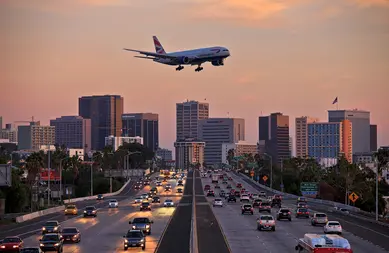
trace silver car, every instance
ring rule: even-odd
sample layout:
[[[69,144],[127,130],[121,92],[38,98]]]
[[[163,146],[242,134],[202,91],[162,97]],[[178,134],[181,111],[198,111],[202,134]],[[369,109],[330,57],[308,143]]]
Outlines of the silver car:
[[[113,200],[109,200],[109,205],[108,203],[109,207],[110,208],[118,208],[118,201],[115,199],[111,199]]]
[[[164,207],[174,207],[174,202],[170,199],[166,199],[164,203]]]
[[[217,198],[215,199],[214,199],[213,203],[213,207],[220,206],[218,207],[223,207],[223,202],[221,198]]]

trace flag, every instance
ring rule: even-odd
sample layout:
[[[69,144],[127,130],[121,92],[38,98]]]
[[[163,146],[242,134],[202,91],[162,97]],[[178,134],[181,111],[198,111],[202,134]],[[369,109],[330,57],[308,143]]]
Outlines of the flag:
[[[338,103],[338,97],[336,97],[333,102],[332,104],[334,104]]]

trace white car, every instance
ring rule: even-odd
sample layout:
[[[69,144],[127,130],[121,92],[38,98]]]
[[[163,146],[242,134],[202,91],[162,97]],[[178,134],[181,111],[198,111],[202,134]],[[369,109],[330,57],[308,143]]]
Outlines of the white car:
[[[137,203],[142,203],[143,198],[141,197],[136,197],[134,202]]]
[[[223,202],[221,198],[217,198],[215,199],[214,199],[213,203],[213,207],[214,207],[218,206],[223,207]]]
[[[250,198],[254,200],[259,198],[258,194],[254,193],[250,196],[252,197]]]
[[[108,203],[109,207],[110,208],[118,208],[118,201],[115,199],[111,200],[109,200],[109,205]]]
[[[167,199],[165,200],[163,205],[165,206],[163,207],[174,207],[174,203],[171,199]]]
[[[141,198],[144,199],[148,199],[148,195],[149,194],[145,193],[141,195]]]
[[[337,221],[328,221],[324,227],[324,232],[325,234],[330,233],[342,234],[342,228],[341,224]]]
[[[240,201],[243,202],[244,201],[249,202],[250,200],[249,196],[246,194],[242,194],[240,198]]]
[[[266,197],[266,193],[264,191],[260,191],[259,193],[259,197]]]

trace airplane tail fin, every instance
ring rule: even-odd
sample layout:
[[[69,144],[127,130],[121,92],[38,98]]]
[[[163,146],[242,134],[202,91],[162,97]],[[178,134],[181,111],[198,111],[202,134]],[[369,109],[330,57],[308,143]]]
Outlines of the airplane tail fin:
[[[161,54],[166,54],[166,53],[162,45],[159,41],[157,37],[155,36],[153,36],[153,39],[155,47],[156,53]]]

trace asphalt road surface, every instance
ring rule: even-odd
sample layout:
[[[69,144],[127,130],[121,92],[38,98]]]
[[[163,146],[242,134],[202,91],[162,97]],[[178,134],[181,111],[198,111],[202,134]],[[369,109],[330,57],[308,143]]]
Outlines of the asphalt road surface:
[[[163,187],[158,187],[159,195],[161,199],[161,204],[152,204],[152,211],[139,211],[139,205],[134,203],[135,197],[150,190],[152,186],[146,186],[141,190],[134,192],[137,196],[112,197],[119,201],[119,208],[115,209],[113,208],[109,209],[107,201],[99,204],[98,213],[96,218],[85,218],[78,216],[73,219],[69,218],[61,223],[62,227],[77,227],[81,233],[81,242],[77,244],[65,244],[64,249],[64,253],[80,253],[89,252],[98,253],[125,252],[123,248],[123,237],[130,228],[129,221],[136,217],[148,217],[155,222],[152,225],[152,233],[146,237],[146,250],[143,251],[139,248],[129,249],[131,252],[154,252],[163,233],[176,207],[163,207],[164,200],[168,198],[178,203],[182,195],[176,193],[176,180],[167,180],[172,186],[172,192],[165,193]],[[39,246],[39,240],[41,237],[41,224],[38,231],[30,231],[34,234],[24,239],[25,246]]]
[[[232,253],[240,253],[263,252],[271,253],[286,252],[295,252],[294,248],[297,244],[297,240],[305,235],[305,233],[316,233],[323,234],[323,228],[311,226],[309,219],[299,219],[292,217],[292,221],[276,221],[276,232],[261,231],[256,230],[256,219],[260,216],[259,212],[255,210],[254,215],[241,215],[241,205],[238,198],[238,203],[225,203],[224,207],[214,207],[213,211],[228,241]],[[349,240],[354,253],[365,253],[370,252],[379,253],[388,252],[385,249],[354,235],[352,232],[348,231],[348,226],[340,219],[335,218],[328,214],[330,220],[336,220],[340,221],[343,227],[343,237]],[[244,188],[253,193],[258,193],[259,191],[237,176],[230,174],[234,178],[232,185],[234,189],[237,182],[242,183]],[[282,206],[288,208],[294,211],[296,206],[296,200],[283,200]],[[389,240],[388,234],[377,234],[384,242]],[[208,184],[212,186],[210,178],[203,178],[203,184]],[[272,208],[272,215],[276,217],[277,208]],[[225,189],[226,185],[220,184],[222,189],[228,192],[230,191]],[[216,197],[220,191],[216,188]],[[208,201],[212,202],[213,198],[208,198]]]

